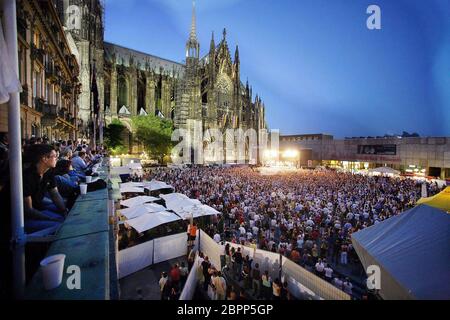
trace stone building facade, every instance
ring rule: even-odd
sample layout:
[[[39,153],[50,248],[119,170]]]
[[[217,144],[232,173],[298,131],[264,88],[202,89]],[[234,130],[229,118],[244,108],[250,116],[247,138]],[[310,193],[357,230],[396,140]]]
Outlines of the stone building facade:
[[[54,0],[61,21],[62,21],[67,34],[73,39],[74,44],[73,51],[76,51],[77,60],[80,67],[80,73],[81,91],[79,99],[79,117],[81,121],[79,130],[81,137],[86,138],[92,136],[92,118],[93,106],[91,90],[94,72],[95,74],[99,95],[100,113],[99,118],[103,120],[104,100],[104,32],[104,3],[100,0]]]
[[[17,6],[18,45],[19,67],[19,77],[23,87],[23,91],[20,95],[21,115],[21,128],[22,138],[27,139],[34,137],[46,137],[50,140],[69,139],[76,139],[78,126],[78,99],[81,89],[79,81],[79,66],[76,58],[71,49],[70,44],[71,39],[67,38],[53,1],[49,0],[18,0]],[[8,105],[4,104],[0,106],[0,132],[8,132]]]
[[[410,137],[362,138],[336,139],[332,136],[319,134],[317,135],[293,135],[280,137],[280,148],[285,149],[298,149],[300,153],[309,154],[308,159],[314,165],[337,165],[342,166],[347,165],[349,169],[364,169],[364,167],[373,168],[387,165],[404,173],[419,173],[444,179],[450,179],[450,137]]]

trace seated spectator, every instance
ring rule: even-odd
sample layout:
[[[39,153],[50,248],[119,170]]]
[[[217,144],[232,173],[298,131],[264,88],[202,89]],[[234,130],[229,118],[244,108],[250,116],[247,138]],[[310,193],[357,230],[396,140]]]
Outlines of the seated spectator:
[[[71,161],[72,161],[72,165],[74,169],[77,173],[85,173],[85,172],[88,168],[88,167],[85,161],[86,155],[87,154],[83,151],[79,151],[76,156],[73,157]]]
[[[63,199],[58,191],[55,178],[49,170],[56,167],[57,155],[56,151],[50,145],[37,144],[30,146],[27,150],[28,155],[27,157],[30,161],[30,167],[24,170],[23,177],[23,189],[26,232],[31,233],[46,230],[45,234],[53,234],[64,220],[67,210]],[[47,202],[44,198],[47,193],[52,200]]]
[[[54,171],[54,173],[59,193],[65,198],[69,200],[75,200],[79,192],[79,185],[75,180],[71,178],[69,174],[73,169],[70,160],[59,160]]]

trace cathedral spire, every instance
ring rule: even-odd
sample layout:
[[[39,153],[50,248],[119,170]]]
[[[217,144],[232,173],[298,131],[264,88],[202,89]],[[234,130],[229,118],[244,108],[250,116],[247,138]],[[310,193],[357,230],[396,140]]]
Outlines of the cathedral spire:
[[[189,40],[197,42],[196,25],[196,21],[195,4],[195,0],[193,0],[192,15],[191,29],[190,36]]]
[[[223,38],[224,42],[226,40],[226,36],[227,32],[225,27],[223,30]]]
[[[238,45],[236,45],[235,56],[235,63],[238,64],[239,64],[240,60],[239,59],[239,52]]]
[[[197,38],[196,29],[196,23],[195,4],[195,0],[193,1],[192,14],[192,18],[191,29],[189,39],[186,45],[186,57],[189,58],[194,58],[198,59],[199,58],[199,54],[200,46]]]
[[[212,36],[210,44],[210,53],[214,53],[215,51],[215,44],[214,35],[214,31],[212,31]]]

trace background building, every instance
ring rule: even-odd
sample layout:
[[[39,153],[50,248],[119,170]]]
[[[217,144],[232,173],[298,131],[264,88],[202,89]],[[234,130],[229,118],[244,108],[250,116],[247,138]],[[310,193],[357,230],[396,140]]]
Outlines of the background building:
[[[94,73],[98,89],[99,111],[100,111],[99,118],[103,119],[104,103],[104,76],[103,72],[104,66],[104,3],[100,0],[53,0],[58,11],[60,18],[64,25],[66,32],[74,41],[74,49],[78,52],[77,57],[80,68],[80,75],[81,87],[79,116],[81,120],[80,133],[84,139],[92,135],[93,98],[92,89]]]
[[[23,91],[20,96],[21,112],[21,132],[23,138],[40,137],[46,137],[51,140],[68,139],[77,139],[77,132],[78,98],[80,93],[79,78],[79,66],[70,46],[70,41],[66,36],[54,4],[51,0],[18,0],[17,6],[18,43],[19,57],[19,77],[23,87]],[[8,105],[3,103],[0,107],[0,132],[8,132]]]
[[[406,173],[422,174],[446,179],[450,178],[450,137],[419,137],[353,138],[341,140],[334,140],[333,136],[319,134],[315,135],[292,135],[280,137],[280,148],[301,150],[301,165],[306,166],[326,165],[343,167],[347,169],[363,169],[388,166]]]

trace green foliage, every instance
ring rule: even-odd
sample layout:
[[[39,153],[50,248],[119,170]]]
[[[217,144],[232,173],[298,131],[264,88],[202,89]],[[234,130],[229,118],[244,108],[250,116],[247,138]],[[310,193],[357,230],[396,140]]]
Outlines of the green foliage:
[[[143,144],[145,150],[152,158],[157,159],[160,163],[164,163],[165,159],[164,157],[170,154],[173,144],[171,140],[173,129],[173,125],[171,121],[166,119],[163,119],[153,115],[148,115],[146,116],[138,116],[132,118],[132,124],[135,138],[137,142]]]
[[[115,155],[119,154],[128,153],[128,151],[124,143],[123,138],[123,133],[126,127],[119,121],[121,120],[114,119],[111,124],[106,127],[104,131],[105,144],[111,151]]]

